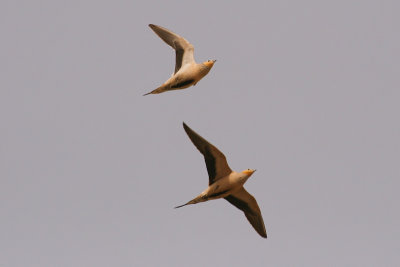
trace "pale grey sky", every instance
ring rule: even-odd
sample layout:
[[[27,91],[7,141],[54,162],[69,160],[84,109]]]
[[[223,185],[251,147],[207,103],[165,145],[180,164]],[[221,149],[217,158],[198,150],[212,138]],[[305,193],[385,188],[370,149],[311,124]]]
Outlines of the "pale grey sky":
[[[399,1],[316,1],[163,1],[16,1],[2,0],[0,4],[0,122],[0,266],[11,267],[42,266],[340,266],[398,266],[400,242],[399,188],[400,184],[400,60]],[[206,188],[208,180],[203,158],[187,137],[182,127],[182,120],[224,152],[232,169],[239,171],[248,168],[258,169],[245,186],[258,200],[268,232],[268,240],[259,237],[241,212],[222,199],[174,210],[174,206],[186,202]],[[174,70],[174,52],[148,27],[149,23],[161,25],[187,38],[195,47],[195,59],[200,62],[209,59],[218,60],[209,74],[194,87],[180,91],[141,97],[167,79]]]

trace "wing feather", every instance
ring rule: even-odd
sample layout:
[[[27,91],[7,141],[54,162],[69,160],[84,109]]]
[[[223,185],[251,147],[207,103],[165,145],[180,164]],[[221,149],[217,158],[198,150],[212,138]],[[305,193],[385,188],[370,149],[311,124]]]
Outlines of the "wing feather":
[[[262,216],[260,209],[257,203],[255,198],[242,187],[240,190],[224,198],[227,199],[226,200],[239,209],[243,211],[246,217],[250,223],[260,236],[267,238],[267,235],[264,222]]]
[[[176,52],[176,59],[175,70],[174,74],[179,71],[182,66],[189,63],[195,62],[194,57],[194,49],[193,45],[189,43],[186,39],[182,37],[163,27],[149,23],[149,27],[165,42],[173,48]]]
[[[205,159],[207,169],[209,177],[209,185],[222,178],[228,175],[232,172],[227,162],[225,155],[214,146],[195,132],[183,122],[183,126],[187,134],[192,142],[203,155]]]

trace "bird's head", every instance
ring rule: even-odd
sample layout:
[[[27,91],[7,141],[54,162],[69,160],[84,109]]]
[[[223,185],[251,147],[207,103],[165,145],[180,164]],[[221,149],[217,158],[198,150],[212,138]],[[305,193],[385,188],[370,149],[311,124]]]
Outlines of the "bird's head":
[[[248,177],[249,177],[257,170],[253,169],[248,169],[241,172],[243,173]]]
[[[217,60],[209,60],[202,63],[207,67],[211,69],[216,61]]]

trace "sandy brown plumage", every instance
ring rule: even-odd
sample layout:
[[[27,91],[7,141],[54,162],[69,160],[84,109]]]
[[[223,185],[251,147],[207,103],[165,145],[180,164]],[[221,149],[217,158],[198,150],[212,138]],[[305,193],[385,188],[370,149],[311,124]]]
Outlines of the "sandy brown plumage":
[[[162,93],[167,91],[184,89],[197,84],[212,68],[216,60],[209,60],[200,64],[195,62],[194,55],[194,47],[184,38],[163,27],[152,24],[148,25],[160,38],[174,49],[176,54],[175,67],[173,75],[165,82],[162,85],[148,93],[144,94],[145,95]]]
[[[214,146],[194,131],[183,122],[183,127],[190,139],[200,152],[203,154],[205,161],[209,177],[209,185],[207,189],[190,201],[174,208],[179,208],[188,205],[215,199],[224,198],[233,205],[244,212],[247,219],[260,236],[266,238],[267,234],[262,216],[261,211],[254,197],[245,190],[243,186],[247,179],[256,171],[249,169],[239,173],[231,170],[227,162],[225,155]]]

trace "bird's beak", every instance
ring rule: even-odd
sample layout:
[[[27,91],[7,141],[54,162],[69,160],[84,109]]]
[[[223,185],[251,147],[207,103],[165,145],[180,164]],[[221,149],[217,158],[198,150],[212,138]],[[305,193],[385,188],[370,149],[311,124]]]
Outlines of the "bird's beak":
[[[242,171],[248,175],[252,175],[256,170],[250,169],[248,170]]]
[[[217,60],[209,60],[202,63],[204,64],[204,65],[210,68],[213,66],[216,61]]]

